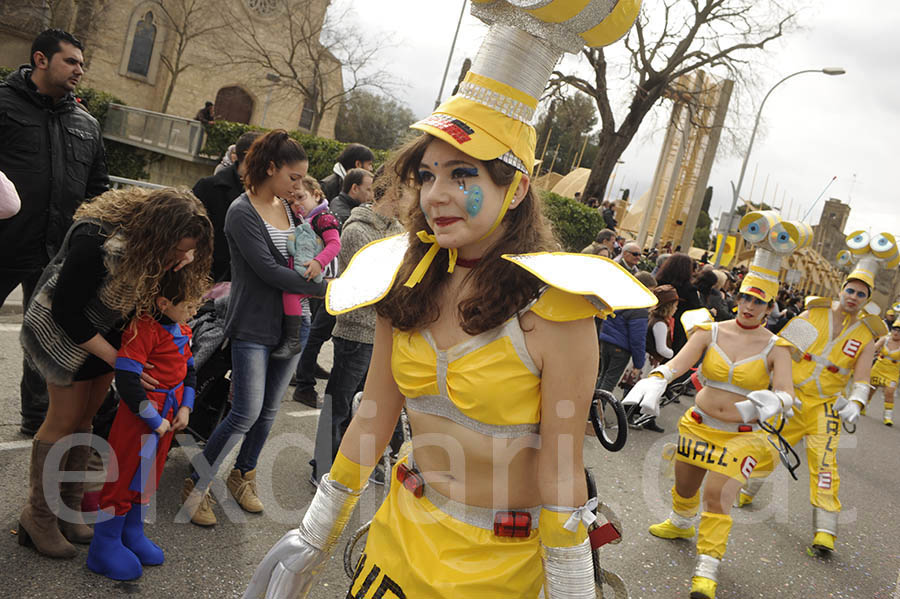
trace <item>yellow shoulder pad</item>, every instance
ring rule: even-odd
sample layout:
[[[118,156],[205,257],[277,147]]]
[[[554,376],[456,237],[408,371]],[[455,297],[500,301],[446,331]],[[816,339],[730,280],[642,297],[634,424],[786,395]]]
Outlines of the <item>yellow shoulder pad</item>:
[[[553,287],[548,287],[535,304],[531,307],[531,311],[545,320],[556,322],[564,322],[597,316],[604,317],[613,311],[596,306],[584,296],[570,293]]]
[[[526,270],[552,287],[579,296],[587,296],[598,299],[603,307],[612,311],[633,308],[648,308],[657,304],[656,296],[623,268],[611,260],[600,256],[585,254],[575,254],[559,252],[540,252],[531,254],[503,255],[502,257]]]
[[[696,330],[711,330],[714,318],[707,308],[698,308],[700,309],[689,310],[684,312],[681,317],[681,323],[688,337]]]
[[[889,331],[886,325],[880,316],[872,314],[868,314],[861,319],[864,324],[870,331],[875,339],[877,339],[889,333]]]
[[[782,337],[778,336],[776,339],[775,344],[776,347],[784,347],[793,348],[795,347],[793,343]]]
[[[832,299],[827,297],[808,296],[805,300],[805,309],[820,308],[832,308]]]
[[[351,259],[339,277],[329,282],[325,298],[325,307],[330,314],[337,315],[362,307],[376,303],[386,296],[392,287],[402,261],[408,247],[408,234],[405,233],[374,241],[362,247]]]

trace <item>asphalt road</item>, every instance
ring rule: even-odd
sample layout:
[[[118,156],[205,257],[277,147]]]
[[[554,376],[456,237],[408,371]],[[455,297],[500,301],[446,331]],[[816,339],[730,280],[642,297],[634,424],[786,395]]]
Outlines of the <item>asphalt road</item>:
[[[225,467],[214,487],[219,525],[209,529],[175,522],[181,485],[188,471],[188,458],[197,448],[176,448],[171,452],[146,532],[166,550],[166,564],[147,569],[139,581],[120,584],[91,573],[85,566],[86,546],[74,560],[51,560],[16,544],[15,527],[25,497],[30,441],[19,434],[18,384],[21,364],[18,330],[19,315],[0,315],[0,523],[0,586],[3,596],[33,598],[143,597],[185,599],[240,597],[258,561],[285,530],[296,525],[314,493],[308,479],[317,412],[285,398],[259,466],[260,493],[266,508],[262,515],[243,514],[224,489]],[[811,539],[811,516],[805,472],[800,482],[793,482],[781,467],[751,509],[736,512],[727,555],[720,569],[719,598],[837,598],[900,599],[900,427],[889,428],[880,424],[880,403],[862,418],[857,435],[843,435],[839,452],[843,509],[837,551],[828,559],[809,557],[805,550]],[[670,481],[660,475],[662,444],[674,441],[675,422],[691,400],[683,397],[681,405],[666,406],[659,421],[666,430],[665,434],[634,430],[621,453],[607,453],[593,437],[585,440],[586,462],[597,478],[601,498],[615,510],[625,526],[623,542],[600,549],[604,566],[623,577],[631,598],[686,598],[696,554],[692,541],[664,541],[648,535],[647,526],[667,517]],[[339,555],[333,556],[311,598],[342,599],[347,595],[348,582]],[[371,517],[380,500],[382,488],[369,488],[349,531]],[[325,347],[322,364],[330,363],[330,344]]]

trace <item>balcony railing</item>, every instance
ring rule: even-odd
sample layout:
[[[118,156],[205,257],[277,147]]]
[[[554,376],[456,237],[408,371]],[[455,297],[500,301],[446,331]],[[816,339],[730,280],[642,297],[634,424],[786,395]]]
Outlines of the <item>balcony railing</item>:
[[[204,141],[204,131],[200,121],[142,109],[110,103],[107,114],[104,129],[104,138],[194,162],[209,161],[198,155]]]

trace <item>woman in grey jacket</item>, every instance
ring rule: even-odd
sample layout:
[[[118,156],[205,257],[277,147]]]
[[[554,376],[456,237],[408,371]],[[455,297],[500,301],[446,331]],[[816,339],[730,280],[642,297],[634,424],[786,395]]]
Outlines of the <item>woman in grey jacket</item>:
[[[232,341],[232,409],[210,436],[202,455],[210,467],[187,478],[181,493],[184,506],[195,524],[210,526],[217,522],[208,498],[208,487],[215,472],[212,467],[243,437],[235,464],[227,479],[227,487],[239,505],[248,512],[261,512],[263,506],[256,493],[255,472],[257,461],[300,355],[281,360],[270,356],[281,339],[283,314],[282,291],[319,296],[325,295],[325,283],[314,283],[288,267],[286,241],[294,226],[294,218],[285,199],[299,189],[308,169],[308,158],[302,147],[282,130],[275,130],[255,140],[245,159],[245,183],[248,190],[230,205],[225,222],[225,231],[231,255],[232,284],[224,331]]]

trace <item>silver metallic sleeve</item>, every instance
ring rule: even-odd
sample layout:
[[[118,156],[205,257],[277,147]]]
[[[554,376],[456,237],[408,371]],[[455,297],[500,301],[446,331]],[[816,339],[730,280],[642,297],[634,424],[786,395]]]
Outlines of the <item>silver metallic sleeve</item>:
[[[542,557],[545,577],[544,590],[546,599],[575,599],[594,598],[596,594],[591,553],[590,539],[586,539],[581,544],[569,547],[549,547],[542,545]]]
[[[325,552],[329,552],[333,549],[352,514],[361,494],[362,490],[355,492],[330,479],[329,474],[325,474],[311,503],[304,516],[299,528],[301,534],[311,545]]]

